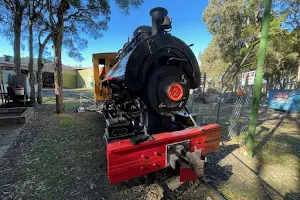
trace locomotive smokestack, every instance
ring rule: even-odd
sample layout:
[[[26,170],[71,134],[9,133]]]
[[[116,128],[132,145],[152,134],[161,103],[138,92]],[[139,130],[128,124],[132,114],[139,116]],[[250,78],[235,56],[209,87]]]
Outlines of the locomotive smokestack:
[[[160,7],[158,7],[151,9],[150,14],[150,15],[152,18],[152,35],[155,35],[160,34],[164,32],[164,29],[162,25],[166,16],[168,15],[168,11],[164,8]]]

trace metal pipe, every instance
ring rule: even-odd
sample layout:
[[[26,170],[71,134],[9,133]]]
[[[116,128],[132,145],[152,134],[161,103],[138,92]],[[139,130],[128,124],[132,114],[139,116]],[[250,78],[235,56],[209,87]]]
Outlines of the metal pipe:
[[[164,30],[161,25],[163,23],[165,15],[166,17],[168,13],[168,12],[165,8],[159,7],[157,7],[150,10],[150,15],[152,18],[152,31],[151,29],[152,35],[162,34],[164,31]]]
[[[195,127],[199,127],[196,122],[195,120],[189,112],[187,108],[186,107],[185,105],[184,108],[187,113],[188,113],[189,117],[193,123]]]

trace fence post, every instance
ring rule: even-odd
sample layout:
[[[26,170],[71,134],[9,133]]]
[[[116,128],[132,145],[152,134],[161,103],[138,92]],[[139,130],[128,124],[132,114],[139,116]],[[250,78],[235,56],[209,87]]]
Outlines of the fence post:
[[[252,105],[251,110],[250,121],[248,131],[248,135],[246,143],[248,150],[248,155],[252,157],[253,155],[254,144],[255,130],[256,129],[258,112],[260,106],[260,102],[262,90],[262,84],[264,65],[267,44],[268,38],[268,31],[270,18],[270,14],[272,2],[272,0],[264,0],[264,8],[265,8],[262,27],[262,31],[259,50],[258,59],[258,65],[256,71],[256,75],[254,85],[254,93]]]

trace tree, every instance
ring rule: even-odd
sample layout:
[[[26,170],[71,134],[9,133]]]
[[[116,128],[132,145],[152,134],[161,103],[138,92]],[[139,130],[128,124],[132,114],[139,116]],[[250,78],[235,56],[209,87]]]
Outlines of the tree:
[[[203,19],[206,24],[208,31],[213,34],[213,39],[209,47],[206,49],[201,57],[201,63],[205,63],[206,56],[213,53],[205,53],[208,51],[212,52],[210,46],[215,46],[214,52],[218,52],[217,54],[220,60],[213,60],[215,63],[214,67],[218,69],[223,68],[221,63],[234,64],[239,63],[249,49],[250,44],[260,39],[262,18],[262,1],[256,0],[235,0],[231,1],[215,0],[211,0],[203,15]],[[300,42],[299,38],[300,4],[299,0],[278,0],[273,3],[270,21],[270,36],[267,50],[265,72],[263,76],[270,83],[277,83],[284,84],[289,80],[294,80],[297,68],[300,64],[299,53],[299,48]],[[242,71],[254,70],[257,66],[257,58],[256,54],[252,54],[248,58]],[[255,47],[254,52],[258,52],[258,47]]]
[[[211,0],[208,6],[205,10],[203,14],[203,20],[206,24],[207,30],[214,35],[214,42],[220,50],[220,54],[223,61],[228,63],[235,64],[240,63],[242,59],[245,55],[247,51],[243,48],[248,48],[250,44],[258,39],[261,21],[259,13],[260,13],[262,9],[259,0],[234,0],[230,1],[216,0]]]
[[[28,26],[24,27],[23,26],[23,30],[28,29],[29,35],[28,41],[29,51],[29,65],[28,69],[30,76],[31,99],[33,102],[35,93],[34,86],[33,62],[34,48],[34,36],[37,36],[38,42],[38,71],[37,75],[38,85],[38,95],[37,99],[40,104],[42,103],[42,80],[43,58],[43,54],[47,44],[51,37],[51,33],[49,30],[49,26],[47,22],[44,17],[46,13],[44,7],[45,9],[45,0],[19,1],[14,1],[0,0],[1,4],[0,5],[1,11],[1,15],[0,20],[6,24],[2,29],[2,33],[11,41],[11,32],[14,32],[15,39],[12,39],[14,44],[14,49],[20,49],[21,44],[20,39],[20,32],[22,26],[19,26],[22,22],[24,10],[27,9],[26,16],[28,20]],[[20,51],[14,51],[15,63],[15,70],[19,75],[21,71],[20,64]],[[19,28],[16,28],[16,25],[18,25]],[[36,32],[38,34],[33,34]],[[15,28],[17,31],[14,31]]]
[[[8,14],[10,15],[6,18],[8,19],[7,24],[9,30],[13,30],[14,37],[13,41],[14,53],[14,59],[15,71],[17,75],[21,75],[21,60],[20,56],[21,46],[21,29],[24,11],[28,6],[29,4],[29,0],[13,0],[15,1],[7,0],[1,0],[0,2],[2,10]]]
[[[219,77],[222,76],[225,71],[229,65],[229,63],[226,63],[222,58],[221,51],[219,47],[215,41],[215,37],[214,35],[212,41],[209,45],[205,50],[199,57],[201,61],[201,63],[200,67],[202,72],[206,72],[208,78],[209,76],[210,78],[210,84],[215,85],[219,82]]]
[[[300,1],[298,0],[280,0],[280,2],[282,14],[286,15],[285,22],[284,20],[284,25],[287,26],[287,29],[291,30],[292,34],[294,38],[293,46],[294,48],[294,52],[297,53],[298,82],[300,82]]]
[[[79,38],[81,30],[95,38],[101,36],[101,31],[107,29],[107,22],[110,18],[110,7],[107,0],[100,0],[90,1],[76,0],[72,1],[64,0],[47,0],[47,6],[49,17],[49,23],[51,28],[55,62],[55,84],[56,106],[57,113],[62,113],[64,110],[62,84],[62,66],[61,57],[63,42],[66,35],[73,36]],[[143,0],[115,0],[116,4],[126,13],[128,13],[130,7],[140,5]],[[80,57],[80,53],[78,50],[78,42],[82,44],[86,43],[86,40],[82,39],[80,40],[69,40],[65,43],[69,46],[69,55],[77,57]]]
[[[48,61],[45,59],[43,59],[43,57],[46,46],[50,40],[52,35],[52,33],[50,29],[50,26],[42,19],[39,27],[40,27],[39,31],[38,32],[38,64],[37,77],[38,87],[37,102],[40,104],[42,104],[42,90],[43,86],[42,77],[42,71],[44,67],[44,64]]]
[[[292,81],[296,79],[296,74],[298,66],[300,66],[300,55],[299,57],[300,49],[300,1],[290,0],[279,0],[276,4],[280,9],[273,8],[272,17],[271,15],[270,24],[269,35],[270,37],[268,45],[266,61],[266,69],[264,74],[264,78],[270,83],[277,83],[283,86],[289,81],[292,80]]]
[[[253,54],[248,57],[242,71],[258,69],[257,76],[259,81],[256,81],[256,89],[254,93],[254,105],[251,114],[251,122],[249,128],[248,146],[251,152],[253,145],[257,111],[259,107],[262,77],[270,83],[279,83],[283,85],[290,81],[294,81],[297,69],[300,65],[300,26],[300,0],[275,0],[272,6],[268,3],[268,8],[271,9],[269,17],[269,32],[268,47],[265,55],[265,49],[263,48],[259,51],[256,46],[253,52],[260,52],[259,56]],[[201,56],[201,68],[203,64],[207,69],[216,68],[210,72],[213,76],[217,76],[214,71],[222,72],[223,67],[223,63],[233,64],[239,61],[246,53],[250,47],[262,38],[262,42],[266,42],[265,37],[267,36],[262,37],[261,29],[262,29],[262,1],[254,0],[233,0],[229,1],[219,0],[211,0],[203,15],[203,19],[206,24],[208,31],[213,34],[213,39],[208,47]],[[264,66],[264,74],[261,66]]]
[[[29,45],[29,60],[28,71],[30,76],[29,80],[30,86],[30,97],[31,101],[35,101],[35,78],[33,66],[34,57],[33,40],[33,28],[35,21],[39,18],[42,13],[43,7],[44,9],[44,4],[43,0],[33,0],[29,2],[28,9],[28,18],[29,24],[28,22],[29,36],[29,41],[28,39]]]

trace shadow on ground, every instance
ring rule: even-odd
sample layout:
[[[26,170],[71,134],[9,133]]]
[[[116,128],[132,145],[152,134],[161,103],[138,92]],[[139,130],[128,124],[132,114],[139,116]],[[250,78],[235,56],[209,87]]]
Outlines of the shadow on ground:
[[[102,137],[104,130],[104,120],[98,113],[76,113],[75,109],[79,104],[79,92],[75,94],[66,95],[66,113],[59,115],[54,114],[55,108],[52,96],[44,100],[49,104],[38,109],[33,119],[24,129],[16,141],[5,156],[0,162],[0,199],[98,199],[112,200],[135,199],[145,199],[149,193],[151,185],[164,180],[173,175],[169,170],[163,170],[140,177],[115,185],[110,185],[107,179],[104,143]],[[271,117],[264,113],[265,118],[260,122],[261,126],[258,130],[254,159],[243,155],[242,149],[238,144],[228,143],[221,145],[218,152],[209,154],[206,172],[206,176],[217,189],[230,198],[235,199],[272,199],[276,198],[299,199],[300,185],[300,124],[299,119],[286,115]],[[167,191],[165,199],[189,199],[187,195],[192,195],[196,200],[203,192],[200,184],[194,183],[187,183],[175,191]],[[222,120],[226,120],[226,113],[223,113]],[[210,108],[206,108],[208,113]]]
[[[231,175],[233,174],[232,170],[233,166],[229,164],[228,164],[224,166],[219,165],[219,162],[225,158],[236,149],[240,146],[236,144],[232,145],[224,146],[220,146],[220,148],[218,152],[209,154],[208,157],[208,161],[206,170],[205,174],[207,179],[208,178],[216,188],[220,187],[223,183],[230,179]]]

